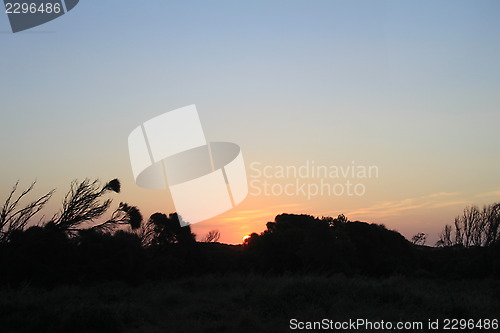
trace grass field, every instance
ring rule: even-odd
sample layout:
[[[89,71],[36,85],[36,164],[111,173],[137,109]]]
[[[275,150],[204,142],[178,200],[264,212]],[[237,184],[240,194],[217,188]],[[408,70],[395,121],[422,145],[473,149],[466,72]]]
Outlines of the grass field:
[[[63,286],[50,290],[37,289],[29,286],[18,289],[0,289],[0,331],[5,332],[235,332],[290,332],[289,322],[292,317],[302,321],[312,321],[327,318],[337,321],[364,318],[375,321],[424,321],[440,318],[477,319],[481,318],[500,319],[500,280],[474,280],[452,281],[392,277],[382,279],[312,276],[274,277],[233,275],[229,276],[205,276],[172,281],[161,281],[135,286],[107,283],[79,286]]]

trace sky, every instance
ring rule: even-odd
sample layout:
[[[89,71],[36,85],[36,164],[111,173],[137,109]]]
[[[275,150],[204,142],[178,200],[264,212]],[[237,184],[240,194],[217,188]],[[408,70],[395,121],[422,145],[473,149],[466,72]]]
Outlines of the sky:
[[[236,142],[241,148],[252,187],[245,201],[226,213],[191,226],[199,239],[212,228],[221,231],[221,242],[240,243],[244,235],[265,230],[265,223],[281,212],[333,216],[343,213],[350,219],[383,224],[409,237],[419,232],[427,233],[432,246],[445,224],[450,223],[468,205],[482,205],[500,201],[500,63],[500,3],[496,1],[176,1],[147,0],[138,2],[82,0],[72,11],[55,20],[29,30],[12,34],[6,14],[0,12],[0,201],[19,178],[24,186],[37,179],[36,196],[56,187],[57,191],[46,209],[47,217],[57,210],[72,179],[121,179],[123,192],[113,197],[115,205],[122,201],[138,206],[146,217],[155,212],[172,213],[175,209],[168,191],[143,189],[136,185],[131,170],[127,144],[128,135],[138,125],[162,113],[195,103],[208,141]],[[262,169],[297,168],[307,164],[330,168],[376,166],[377,177],[326,177],[323,181],[330,185],[361,184],[363,195],[330,195],[325,192],[308,197],[298,190],[290,195],[257,193],[266,181],[277,190],[289,184],[320,184],[322,178],[263,176]]]

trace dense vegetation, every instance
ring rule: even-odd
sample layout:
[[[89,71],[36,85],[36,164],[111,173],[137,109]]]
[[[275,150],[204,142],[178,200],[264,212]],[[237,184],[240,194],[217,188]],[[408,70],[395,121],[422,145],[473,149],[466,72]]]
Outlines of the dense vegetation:
[[[120,281],[130,284],[136,284],[151,280],[215,274],[252,273],[270,276],[315,274],[329,276],[340,273],[350,276],[363,276],[380,277],[394,275],[433,278],[500,278],[500,242],[484,233],[499,219],[491,207],[482,215],[489,218],[465,220],[482,221],[485,227],[478,227],[478,223],[465,222],[484,236],[469,235],[460,220],[455,223],[455,234],[468,236],[455,236],[454,240],[435,248],[418,245],[423,235],[411,242],[395,231],[387,230],[384,226],[348,220],[342,214],[336,218],[283,214],[276,216],[275,221],[266,223],[267,229],[260,234],[253,233],[242,245],[228,245],[217,243],[217,231],[206,236],[204,242],[197,242],[189,226],[180,227],[177,214],[154,213],[145,223],[137,207],[122,202],[106,221],[101,218],[113,203],[104,196],[121,190],[119,180],[113,180],[102,186],[96,181],[86,180],[80,183],[74,182],[64,200],[61,211],[52,218],[36,226],[26,227],[30,218],[41,209],[51,196],[51,192],[23,208],[18,207],[20,200],[29,193],[31,187],[15,198],[16,187],[11,192],[0,214],[1,233],[0,242],[1,282],[3,286],[18,286],[29,285],[50,286],[98,281]],[[485,239],[476,244],[471,242],[464,243],[461,239]]]

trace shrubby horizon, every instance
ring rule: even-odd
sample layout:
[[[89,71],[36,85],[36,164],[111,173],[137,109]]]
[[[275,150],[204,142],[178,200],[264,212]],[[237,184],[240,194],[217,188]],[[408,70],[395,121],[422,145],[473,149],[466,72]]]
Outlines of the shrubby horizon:
[[[108,219],[102,220],[102,216],[111,209],[112,201],[107,195],[121,192],[121,186],[117,178],[103,184],[86,179],[80,182],[74,181],[64,199],[60,211],[51,218],[35,226],[28,227],[29,220],[40,211],[52,196],[53,190],[24,206],[19,205],[33,189],[35,183],[17,195],[17,183],[8,195],[0,213],[0,259],[5,273],[0,276],[2,285],[17,286],[26,283],[43,286],[115,280],[136,284],[149,280],[210,274],[251,273],[268,275],[293,274],[313,274],[328,275],[341,273],[350,276],[382,276],[401,275],[434,278],[500,278],[500,204],[493,204],[485,207],[482,211],[475,207],[465,209],[464,214],[456,219],[453,230],[448,225],[436,247],[425,246],[426,234],[418,233],[410,242],[400,234],[381,225],[349,220],[342,214],[336,217],[315,217],[311,215],[280,214],[271,222],[266,222],[266,230],[260,233],[253,233],[240,245],[219,244],[220,231],[212,230],[198,242],[189,225],[181,228],[177,213],[154,213],[146,221],[137,207],[122,202],[113,210]]]

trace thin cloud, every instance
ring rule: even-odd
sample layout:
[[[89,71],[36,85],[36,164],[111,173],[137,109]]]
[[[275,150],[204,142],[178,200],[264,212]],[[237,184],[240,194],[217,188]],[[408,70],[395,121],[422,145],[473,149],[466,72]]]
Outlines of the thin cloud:
[[[463,206],[471,203],[469,202],[471,201],[463,200],[458,200],[454,201],[451,201],[436,203],[430,206],[430,208],[439,208],[453,206]]]
[[[495,190],[497,191],[491,191],[483,193],[478,194],[475,196],[480,197],[498,197],[500,200],[500,190]]]
[[[413,210],[425,208],[436,208],[463,204],[465,200],[449,200],[461,194],[457,192],[439,192],[414,198],[407,198],[402,200],[392,201],[387,201],[373,205],[368,207],[355,210],[348,213],[348,216],[368,216],[372,217],[395,216],[402,215],[402,213]]]

